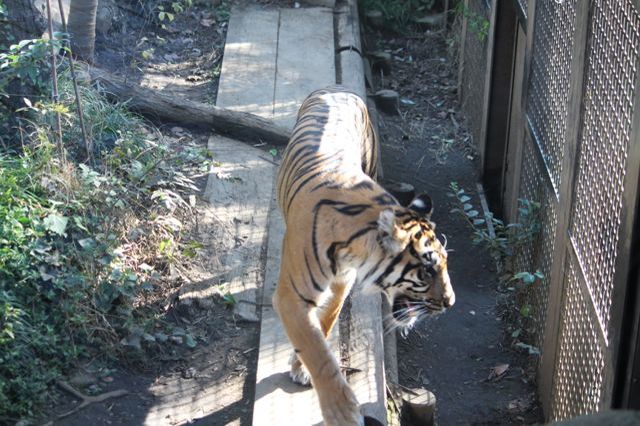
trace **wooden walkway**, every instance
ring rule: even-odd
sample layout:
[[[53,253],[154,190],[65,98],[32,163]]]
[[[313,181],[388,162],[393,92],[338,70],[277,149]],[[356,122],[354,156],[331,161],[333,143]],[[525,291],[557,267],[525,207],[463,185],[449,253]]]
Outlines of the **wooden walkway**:
[[[286,128],[292,128],[300,103],[313,90],[341,82],[364,96],[364,80],[359,52],[359,34],[349,9],[338,11],[328,7],[273,9],[253,5],[233,10],[230,19],[219,86],[217,105],[228,109],[253,113],[272,120]],[[245,267],[232,278],[230,292],[237,296],[237,314],[248,320],[261,318],[259,357],[255,389],[253,424],[257,426],[293,424],[298,425],[316,425],[322,423],[317,397],[312,389],[293,384],[288,376],[291,346],[271,305],[271,298],[277,282],[284,225],[275,204],[273,182],[276,169],[265,160],[265,151],[238,144],[231,148],[224,138],[212,137],[208,146],[232,174],[239,169],[243,174],[240,180],[226,180],[211,176],[207,191],[211,203],[229,211],[220,213],[223,220],[233,220],[244,225],[239,227],[239,238],[252,238],[253,253],[243,252],[233,259]],[[385,395],[380,305],[380,296],[354,295],[352,312],[345,312],[343,326],[336,327],[331,340],[336,355],[353,373],[348,378],[365,412],[386,424]],[[263,249],[267,251],[263,275],[256,273]],[[339,329],[349,330],[349,341],[340,340]],[[226,194],[236,194],[236,201],[225,203]],[[348,48],[337,55],[341,42]]]

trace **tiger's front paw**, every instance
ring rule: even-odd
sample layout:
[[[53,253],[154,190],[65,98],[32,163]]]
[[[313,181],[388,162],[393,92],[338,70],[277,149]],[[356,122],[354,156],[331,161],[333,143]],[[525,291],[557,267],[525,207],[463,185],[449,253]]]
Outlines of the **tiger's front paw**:
[[[291,364],[290,372],[290,376],[293,381],[304,386],[311,386],[311,381],[310,376],[306,368],[303,364],[299,359],[295,351],[290,358],[290,366]]]
[[[324,422],[325,426],[364,426],[364,418],[361,414],[357,400],[351,389],[346,385],[341,388],[327,394],[323,395],[321,404]]]

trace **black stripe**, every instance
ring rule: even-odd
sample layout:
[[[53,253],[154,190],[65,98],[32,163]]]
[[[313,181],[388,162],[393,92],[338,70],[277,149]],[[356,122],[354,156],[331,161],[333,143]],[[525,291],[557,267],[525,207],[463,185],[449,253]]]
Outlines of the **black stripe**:
[[[364,189],[367,190],[373,190],[374,188],[374,186],[372,182],[368,181],[362,181],[352,187],[353,189],[358,190]]]
[[[317,307],[317,303],[314,301],[310,299],[304,297],[298,289],[293,281],[289,275],[289,277],[290,283],[297,295],[306,303],[311,305],[315,307]]]
[[[287,213],[290,208],[293,200],[299,191],[307,184],[313,179],[321,175],[327,171],[323,168],[322,170],[318,172],[313,174],[300,183],[294,192],[294,193],[287,197],[288,198]],[[327,158],[327,159],[330,165],[332,158],[330,157],[333,157],[341,153],[336,153]],[[293,186],[291,184],[290,188]]]
[[[325,288],[321,287],[317,282],[314,277],[312,272],[310,266],[308,259],[305,252],[304,257],[305,263],[314,289],[320,292],[324,292]]]
[[[378,204],[379,205],[384,205],[382,206],[391,205],[398,205],[398,203],[394,197],[387,193],[385,193],[380,195],[373,198],[372,200]]]
[[[381,264],[381,263],[386,259],[382,258],[366,273],[364,278],[363,281],[365,281],[371,277],[378,269]]]
[[[401,252],[393,258],[389,265],[385,268],[385,270],[381,275],[376,281],[376,284],[380,286],[382,283],[382,279],[390,274],[398,263],[401,261],[404,253],[402,252]],[[390,286],[386,286],[383,288],[387,288]]]
[[[337,273],[337,269],[335,255],[338,245],[342,245],[344,243],[339,243],[333,242],[329,247],[326,252],[327,257],[330,261],[331,270],[334,275]]]
[[[403,270],[401,274],[401,279],[404,279],[405,275],[410,271],[414,269],[416,269],[422,267],[422,265],[420,264],[416,264],[416,265],[409,263],[403,268]]]
[[[369,226],[361,229],[355,233],[350,236],[346,241],[336,242],[332,243],[327,250],[327,257],[329,258],[331,265],[331,269],[334,275],[337,273],[336,256],[336,251],[340,249],[348,247],[353,241],[371,231],[377,229],[377,226]]]
[[[343,207],[334,207],[335,210],[345,215],[354,216],[358,215],[362,213],[372,206],[368,204],[356,204],[350,205],[348,204]]]

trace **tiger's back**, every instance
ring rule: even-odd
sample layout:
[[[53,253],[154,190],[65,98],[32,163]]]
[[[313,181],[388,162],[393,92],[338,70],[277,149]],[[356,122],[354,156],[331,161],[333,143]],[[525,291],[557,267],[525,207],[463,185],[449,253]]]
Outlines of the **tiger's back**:
[[[358,95],[339,87],[331,87],[313,92],[303,103],[298,114],[298,119],[284,154],[277,181],[279,207],[286,218],[296,198],[302,193],[310,194],[322,188],[338,187],[342,181],[363,173],[376,180],[378,163],[378,141],[365,104]]]

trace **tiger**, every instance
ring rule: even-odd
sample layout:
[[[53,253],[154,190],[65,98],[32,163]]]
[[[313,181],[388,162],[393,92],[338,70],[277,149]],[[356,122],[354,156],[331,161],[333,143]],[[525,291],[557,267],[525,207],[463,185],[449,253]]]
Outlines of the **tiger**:
[[[317,394],[325,425],[364,425],[358,403],[326,341],[338,317],[346,298],[354,285],[363,291],[380,291],[387,297],[392,307],[393,326],[409,330],[423,314],[439,314],[454,304],[455,296],[447,270],[447,249],[436,236],[434,223],[430,220],[433,209],[431,197],[421,193],[405,208],[377,182],[379,142],[365,102],[355,93],[337,85],[312,92],[302,103],[288,144],[283,153],[276,181],[277,202],[285,223],[279,278],[272,299],[273,306],[293,347],[290,376],[294,382],[304,385],[312,384]]]

